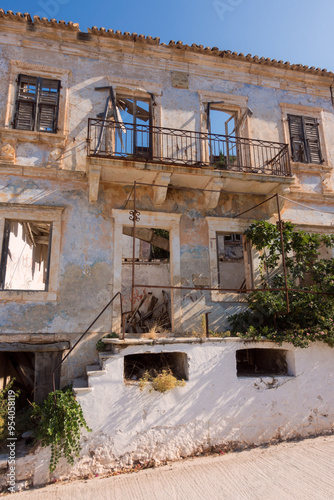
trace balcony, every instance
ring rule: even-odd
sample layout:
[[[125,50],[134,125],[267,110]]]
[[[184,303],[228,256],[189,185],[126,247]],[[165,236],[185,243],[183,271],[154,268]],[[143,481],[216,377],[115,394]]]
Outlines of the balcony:
[[[140,162],[208,169],[220,171],[248,173],[272,176],[291,177],[289,153],[287,145],[275,142],[184,130],[159,127],[148,125],[137,125],[98,119],[89,119],[87,144],[88,148],[87,154],[90,158],[94,157],[121,160],[131,162]]]
[[[90,194],[89,198],[91,202],[97,201],[100,182],[133,184],[135,182],[152,185],[154,205],[161,205],[166,197],[168,187],[177,187],[206,190],[204,194],[207,208],[217,207],[220,192],[245,194],[266,195],[276,192],[286,192],[294,181],[291,175],[288,145],[279,143],[246,138],[159,127],[142,124],[136,126],[132,124],[98,119],[89,119],[87,143],[87,168]]]

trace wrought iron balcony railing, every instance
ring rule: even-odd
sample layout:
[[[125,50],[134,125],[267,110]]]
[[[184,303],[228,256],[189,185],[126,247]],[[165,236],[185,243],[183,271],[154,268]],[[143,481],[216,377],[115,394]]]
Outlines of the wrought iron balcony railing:
[[[282,143],[207,133],[159,127],[144,124],[140,125],[97,119],[89,119],[88,128],[88,157],[115,158],[132,161],[139,161],[198,167],[240,172],[246,172],[280,176],[291,176],[288,146]]]

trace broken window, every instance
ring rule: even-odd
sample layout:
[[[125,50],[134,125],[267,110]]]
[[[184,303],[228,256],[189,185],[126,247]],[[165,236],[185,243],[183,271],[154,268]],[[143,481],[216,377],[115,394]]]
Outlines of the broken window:
[[[115,138],[115,151],[123,155],[136,157],[152,157],[152,151],[151,126],[152,125],[151,114],[151,99],[149,99],[117,95],[116,99],[116,103],[118,122]]]
[[[44,78],[24,75],[20,74],[18,78],[18,86],[14,124],[14,129],[56,133],[57,131],[57,126],[59,102],[60,81]]]
[[[170,314],[170,254],[169,231],[158,228],[150,228],[136,227],[136,238],[133,240],[133,227],[124,226],[122,238],[122,293],[125,310],[129,311],[131,307],[133,272],[135,277],[135,284],[141,285],[135,288],[135,313],[126,316],[126,331],[134,333],[163,333],[170,329],[171,325]],[[135,265],[133,269],[133,242],[135,246]],[[165,291],[162,287],[167,286]],[[159,288],[150,288],[154,286]]]
[[[175,377],[179,380],[188,380],[188,362],[186,353],[180,352],[165,352],[161,353],[156,353],[134,354],[124,356],[124,380],[140,380],[147,371],[151,377],[155,377],[164,370],[170,370]]]
[[[236,358],[237,376],[263,376],[284,375],[288,375],[288,368],[287,355],[288,351],[282,349],[253,348],[249,349],[241,349],[236,351]]]
[[[296,162],[320,164],[324,162],[321,152],[319,134],[319,124],[316,118],[303,116],[292,115],[288,115],[288,119],[291,145],[292,160]]]
[[[238,134],[238,130],[239,126],[236,112],[225,111],[214,106],[214,103],[208,103],[208,131],[210,132],[209,141],[209,145],[210,163],[214,165],[216,169],[225,169],[233,165],[237,164],[237,146],[235,138]]]
[[[49,258],[51,243],[51,236],[52,224],[44,222],[20,221],[6,220],[2,250],[1,267],[1,290],[47,290],[48,286],[49,268]]]
[[[246,273],[246,266],[250,267],[251,265],[250,245],[245,240],[241,234],[231,233],[229,234],[217,232],[216,235],[218,264],[218,280],[220,288],[237,289],[249,288],[251,284],[246,277],[247,275],[251,275],[251,269],[248,269],[248,273]]]
[[[135,249],[135,259],[138,261],[143,261],[162,260],[169,261],[170,256],[169,245],[169,231],[163,229],[143,228],[136,228]],[[123,227],[123,248],[122,255],[123,261],[128,261],[133,259],[133,227]]]

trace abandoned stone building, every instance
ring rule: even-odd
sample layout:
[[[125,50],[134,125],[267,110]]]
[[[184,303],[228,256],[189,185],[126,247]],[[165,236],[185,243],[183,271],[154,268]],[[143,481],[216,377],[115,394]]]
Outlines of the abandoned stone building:
[[[64,385],[88,374],[88,382],[78,382],[76,392],[94,432],[95,448],[101,445],[101,436],[112,436],[112,445],[105,444],[100,456],[147,455],[149,448],[159,458],[190,454],[197,446],[224,441],[263,442],[278,433],[284,437],[329,429],[333,423],[334,403],[329,384],[334,376],[331,348],[321,344],[302,351],[289,345],[279,348],[269,342],[256,343],[253,355],[259,360],[275,353],[285,359],[286,373],[275,377],[276,391],[267,391],[266,379],[242,378],[235,368],[241,349],[249,349],[241,339],[198,339],[206,316],[212,331],[228,330],[228,317],[246,307],[245,292],[259,285],[258,256],[242,234],[253,220],[277,221],[278,215],[309,231],[333,234],[334,98],[333,89],[334,73],[327,70],[173,41],[166,45],[157,38],[94,27],[83,33],[77,24],[0,11],[0,239],[2,247],[0,275],[0,380],[2,385],[14,374],[22,389],[39,401],[52,389],[52,374],[62,357],[114,297],[112,304],[104,311],[56,373],[58,384]],[[165,355],[187,383],[165,395],[147,394],[138,402],[138,386],[123,381],[132,377],[136,355],[144,364]],[[95,346],[99,339],[114,331],[121,339],[109,339],[114,351],[101,355],[103,370],[96,366],[99,359]],[[277,193],[281,196],[261,205],[263,201]],[[137,420],[130,411],[136,405]],[[261,426],[254,427],[261,414]]]

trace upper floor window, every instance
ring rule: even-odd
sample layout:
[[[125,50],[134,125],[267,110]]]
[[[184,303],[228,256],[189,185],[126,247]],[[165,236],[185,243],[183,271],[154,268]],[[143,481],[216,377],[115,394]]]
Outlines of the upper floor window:
[[[151,99],[140,98],[133,96],[121,95],[117,95],[116,100],[117,113],[120,124],[117,128],[118,133],[115,138],[116,146],[116,151],[124,154],[136,156],[143,156],[150,157],[152,154],[152,146],[151,127],[152,123],[151,108]]]
[[[296,162],[305,163],[322,164],[324,160],[321,152],[319,134],[319,124],[316,118],[312,117],[293,115],[288,114],[288,118],[292,156],[292,160]]]
[[[44,78],[19,74],[14,125],[14,129],[56,133],[57,129],[59,102],[60,81]]]
[[[238,127],[237,112],[229,111],[220,108],[218,103],[216,108],[213,103],[208,103],[208,107],[207,114],[208,118],[209,146],[210,163],[219,169],[225,169],[229,166],[237,165],[237,154],[236,137],[238,134]]]

